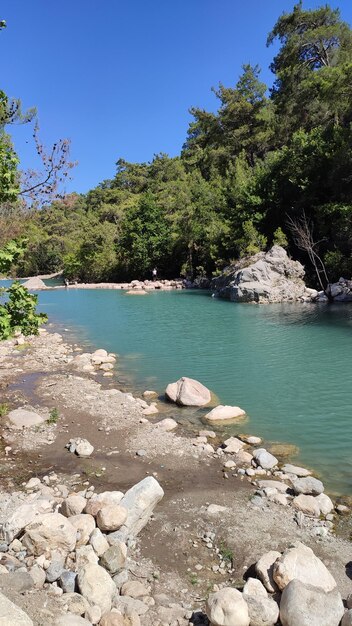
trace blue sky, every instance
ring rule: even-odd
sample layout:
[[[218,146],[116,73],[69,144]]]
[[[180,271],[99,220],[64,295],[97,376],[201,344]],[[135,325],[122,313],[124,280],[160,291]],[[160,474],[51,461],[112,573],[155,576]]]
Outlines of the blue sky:
[[[272,76],[268,68],[275,49],[265,47],[266,36],[281,13],[292,9],[294,1],[283,0],[59,0],[2,0],[0,19],[6,19],[8,26],[0,35],[2,89],[9,95],[20,97],[25,107],[37,106],[42,138],[47,145],[62,137],[70,137],[72,144],[71,157],[79,162],[67,189],[84,192],[115,174],[115,161],[120,157],[133,161],[150,161],[155,153],[166,152],[172,156],[178,154],[185,139],[190,117],[188,110],[192,105],[215,110],[216,100],[210,89],[221,82],[227,86],[235,85],[243,63],[260,63],[263,81],[272,82]],[[28,127],[19,127],[11,130],[24,167],[36,165]],[[352,23],[352,0],[330,1],[331,6],[340,8],[343,19]],[[305,0],[304,8],[319,7],[323,2]]]

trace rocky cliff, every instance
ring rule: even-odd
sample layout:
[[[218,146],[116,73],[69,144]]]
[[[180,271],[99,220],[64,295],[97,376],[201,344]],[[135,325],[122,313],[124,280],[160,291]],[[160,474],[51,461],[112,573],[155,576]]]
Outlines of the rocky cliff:
[[[236,264],[226,268],[221,276],[213,280],[212,287],[215,295],[239,302],[268,303],[298,301],[304,300],[308,297],[311,290],[307,290],[303,280],[304,274],[304,268],[300,263],[289,258],[285,250],[279,246],[274,246],[267,252],[261,252],[249,258],[241,260]]]

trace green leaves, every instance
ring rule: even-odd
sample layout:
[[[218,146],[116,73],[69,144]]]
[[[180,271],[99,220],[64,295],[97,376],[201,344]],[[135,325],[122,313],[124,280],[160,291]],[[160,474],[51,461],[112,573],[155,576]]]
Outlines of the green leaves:
[[[36,314],[36,308],[38,297],[29,293],[27,289],[21,285],[18,281],[15,281],[7,291],[8,300],[4,305],[0,307],[0,338],[5,339],[11,336],[17,330],[26,335],[38,334],[39,326],[47,321],[47,314]]]

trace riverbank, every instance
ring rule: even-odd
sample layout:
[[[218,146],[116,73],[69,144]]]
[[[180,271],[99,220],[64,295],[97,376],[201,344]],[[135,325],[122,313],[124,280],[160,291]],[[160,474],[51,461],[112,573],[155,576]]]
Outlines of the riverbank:
[[[163,426],[163,403],[157,399],[156,403],[159,413],[146,417],[145,412],[152,403],[117,390],[112,369],[89,356],[82,357],[80,346],[67,344],[59,334],[42,332],[39,337],[2,342],[0,349],[0,378],[2,403],[8,403],[8,410],[24,407],[37,413],[47,420],[38,426],[19,431],[8,425],[6,414],[2,418],[2,503],[32,477],[36,476],[49,485],[66,484],[69,491],[86,491],[94,487],[96,492],[119,489],[124,492],[146,476],[154,476],[166,493],[153,512],[155,516],[130,549],[131,567],[140,580],[147,576],[154,604],[150,602],[141,623],[147,626],[175,622],[175,615],[161,621],[164,609],[171,603],[182,624],[189,623],[188,614],[205,606],[205,599],[213,585],[238,585],[247,569],[265,552],[273,549],[284,550],[290,542],[299,540],[312,547],[329,567],[343,596],[347,598],[350,588],[347,565],[352,559],[351,543],[334,535],[348,533],[349,518],[338,514],[334,508],[321,519],[321,510],[316,518],[293,507],[294,493],[289,493],[292,483],[274,468],[251,476],[253,465],[243,461],[256,450],[239,439],[225,445],[211,433],[192,436],[177,426],[169,431],[170,423]],[[49,584],[47,589],[23,594],[6,588],[0,585],[16,604],[23,607],[38,625],[52,623],[58,612],[65,612]],[[77,437],[85,437],[94,447],[93,455],[85,459],[67,451],[66,444]],[[258,484],[262,478],[278,480],[277,486]],[[43,594],[51,600],[45,607]]]

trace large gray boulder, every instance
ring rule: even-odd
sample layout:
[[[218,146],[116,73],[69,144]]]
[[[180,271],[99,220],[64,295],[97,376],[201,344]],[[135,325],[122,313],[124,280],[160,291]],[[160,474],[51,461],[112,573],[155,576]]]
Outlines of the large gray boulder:
[[[28,290],[35,291],[40,290],[47,289],[47,287],[41,278],[37,277],[32,277],[23,283],[23,286],[27,288]]]
[[[283,248],[275,244],[267,253],[261,252],[250,258],[243,260],[232,266],[227,267],[221,276],[213,281],[212,286],[216,294],[222,297],[228,298],[233,301],[262,303],[295,301],[303,299],[306,287],[303,280],[304,268],[299,262],[291,260]]]
[[[33,623],[29,616],[0,592],[0,626],[33,626]]]
[[[203,406],[208,404],[211,400],[211,393],[203,384],[193,379],[186,377],[182,377],[177,382],[168,384],[165,393],[166,397],[171,401],[183,406]]]
[[[273,568],[273,578],[280,589],[283,590],[291,581],[296,579],[304,584],[309,584],[321,589],[325,592],[330,592],[336,588],[336,582],[322,561],[317,557],[311,549],[300,542],[297,542],[285,550],[282,556],[275,561]]]
[[[319,480],[311,476],[299,478],[292,483],[292,487],[296,495],[302,494],[317,496],[323,493],[324,489],[323,483]]]
[[[339,626],[342,617],[344,613],[344,606],[340,594],[336,589],[327,593],[321,589],[298,580],[292,580],[285,588],[282,594],[280,605],[280,619],[283,626]]]

